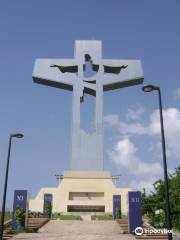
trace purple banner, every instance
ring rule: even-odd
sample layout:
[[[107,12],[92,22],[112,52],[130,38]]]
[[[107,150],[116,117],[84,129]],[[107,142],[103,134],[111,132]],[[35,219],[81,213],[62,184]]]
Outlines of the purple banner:
[[[121,213],[121,196],[119,195],[113,195],[113,216],[114,220],[117,219],[117,210],[119,209]]]
[[[28,192],[27,190],[15,190],[14,193],[13,214],[12,225],[13,230],[14,229],[21,228],[25,228],[27,226],[28,208],[28,199],[29,201]],[[24,214],[24,218],[22,217]]]
[[[133,192],[128,192],[129,211],[128,216],[128,227],[129,233],[134,233],[134,230],[137,228],[135,227],[140,227],[142,224],[142,217],[141,200],[141,192],[139,191],[131,191]]]
[[[44,217],[51,217],[52,209],[52,205],[53,195],[48,193],[44,194],[44,206],[43,211]]]

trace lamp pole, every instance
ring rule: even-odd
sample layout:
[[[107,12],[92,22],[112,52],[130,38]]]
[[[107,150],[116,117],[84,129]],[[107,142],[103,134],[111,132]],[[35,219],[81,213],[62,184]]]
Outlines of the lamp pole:
[[[2,210],[1,214],[0,231],[0,240],[3,240],[4,222],[5,212],[6,201],[7,187],[8,180],[9,166],[11,150],[11,146],[12,140],[13,137],[18,138],[23,138],[23,134],[19,133],[15,133],[17,134],[11,134],[9,138],[9,143],[7,159],[6,168],[5,177],[4,188],[3,197]]]
[[[169,192],[169,185],[167,168],[166,151],[165,137],[164,130],[163,112],[162,105],[161,91],[159,86],[147,85],[145,86],[143,86],[142,90],[145,92],[150,92],[155,90],[158,91],[159,105],[160,120],[161,132],[162,147],[163,159],[164,178],[165,194],[165,206],[166,212],[165,210],[166,215],[166,219],[167,229],[170,230],[171,230],[171,218],[170,209]],[[168,240],[172,240],[172,233],[169,233],[168,231]]]

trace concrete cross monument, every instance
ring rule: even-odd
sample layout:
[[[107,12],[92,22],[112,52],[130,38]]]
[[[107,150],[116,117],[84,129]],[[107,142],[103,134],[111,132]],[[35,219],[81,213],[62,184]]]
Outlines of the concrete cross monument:
[[[34,66],[33,77],[34,82],[67,90],[73,91],[72,124],[72,138],[71,161],[71,170],[88,170],[103,171],[103,92],[119,88],[140,84],[143,82],[143,72],[140,60],[122,60],[102,59],[102,45],[101,41],[93,40],[79,40],[75,42],[75,55],[73,59],[37,59]],[[93,133],[89,133],[81,128],[80,106],[86,100],[84,96],[85,93],[92,95],[96,98],[95,111],[95,129]]]

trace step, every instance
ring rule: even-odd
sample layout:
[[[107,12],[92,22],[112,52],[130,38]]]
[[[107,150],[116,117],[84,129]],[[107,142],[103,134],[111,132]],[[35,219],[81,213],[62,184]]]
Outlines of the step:
[[[136,236],[136,239],[157,239],[155,240],[160,239],[162,240],[163,239],[168,239],[168,236],[162,236],[158,235],[160,236],[156,235],[151,236],[143,235],[141,236]]]
[[[138,239],[141,239],[141,240],[153,240],[156,239],[156,240],[167,240],[168,239],[168,237],[166,238],[163,237],[164,238],[156,237],[156,238],[150,238],[150,237],[146,237],[146,236],[145,237],[139,238]],[[137,239],[137,238],[136,238]]]
[[[117,219],[116,221],[120,224],[128,224],[128,220],[126,219]]]

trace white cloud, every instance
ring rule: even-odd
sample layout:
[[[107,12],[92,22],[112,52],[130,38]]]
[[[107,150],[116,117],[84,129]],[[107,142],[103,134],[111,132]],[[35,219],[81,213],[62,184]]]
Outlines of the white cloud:
[[[142,115],[144,112],[145,111],[143,107],[141,106],[133,106],[129,108],[128,109],[126,116],[127,120],[140,120]]]
[[[118,165],[128,168],[134,168],[134,163],[138,162],[137,161],[136,156],[136,152],[137,150],[133,143],[127,138],[124,139],[119,141],[118,141],[114,148],[109,154],[111,160]]]
[[[178,89],[176,89],[174,93],[174,97],[176,98],[180,98],[180,88]]]
[[[169,108],[163,111],[163,113],[164,122],[166,141],[168,154],[170,156],[180,160],[180,149],[179,145],[180,141],[180,111],[176,108]],[[159,112],[160,111],[156,110],[151,114],[150,118],[151,120],[149,127],[149,133],[153,135],[160,135],[160,127],[159,116]]]
[[[152,162],[142,161],[140,156],[141,152],[138,149],[138,145],[131,141],[131,136],[141,136],[142,140],[144,136],[148,136],[151,143],[147,151],[153,151],[153,158],[159,159],[159,157],[162,153],[160,124],[159,109],[157,109],[150,114],[149,113],[148,119],[145,123],[142,118],[131,118],[129,117],[127,122],[120,119],[118,115],[109,115],[105,117],[105,121],[106,125],[116,128],[118,130],[118,134],[121,139],[117,141],[115,145],[109,153],[109,159],[117,165],[120,168],[127,171],[132,176],[134,176],[132,181],[129,180],[129,185],[136,189],[142,189],[143,187],[149,190],[149,191],[153,189],[153,184],[156,180],[162,176],[163,171],[161,166],[159,162]],[[174,161],[175,165],[180,164],[180,110],[177,108],[168,108],[163,111],[165,134],[168,160],[172,162]],[[127,114],[126,117],[127,120]]]
[[[109,125],[114,127],[118,127],[119,125],[119,116],[116,114],[112,114],[114,115],[108,114],[110,115],[106,115],[104,118],[104,122]]]
[[[158,179],[154,177],[151,178],[143,180],[138,180],[132,179],[134,180],[130,181],[129,186],[131,187],[135,190],[143,191],[142,190],[144,187],[145,189],[149,194],[149,192],[154,190],[153,183]]]
[[[136,134],[141,135],[146,133],[147,129],[141,123],[136,121],[136,122],[127,123],[120,120],[118,115],[114,114],[115,115],[109,115],[105,116],[104,120],[106,124],[110,126],[115,127],[118,129],[119,133],[126,135],[127,134]]]
[[[114,162],[117,166],[122,167],[129,171],[130,173],[135,175],[138,176],[143,176],[145,177],[154,175],[155,176],[160,176],[158,175],[162,172],[162,168],[161,166],[158,162],[150,163],[144,162],[139,158],[137,157],[137,153],[138,149],[137,148],[132,141],[131,142],[129,138],[125,138],[123,139],[118,141],[113,150],[109,152],[109,154],[110,160]]]
[[[150,114],[148,123],[146,124],[139,121],[133,121],[129,122],[129,123],[121,120],[118,115],[109,115],[105,117],[105,123],[110,126],[114,127],[120,132],[118,133],[125,136],[128,135],[141,135],[156,136],[160,137],[160,128],[159,109],[157,109]],[[180,159],[180,149],[179,145],[180,141],[180,110],[176,108],[169,108],[164,110],[163,111],[164,124],[165,132],[167,149],[167,153],[177,159]],[[159,149],[159,144],[160,138],[156,140],[155,139],[154,147],[156,144],[156,148]]]

